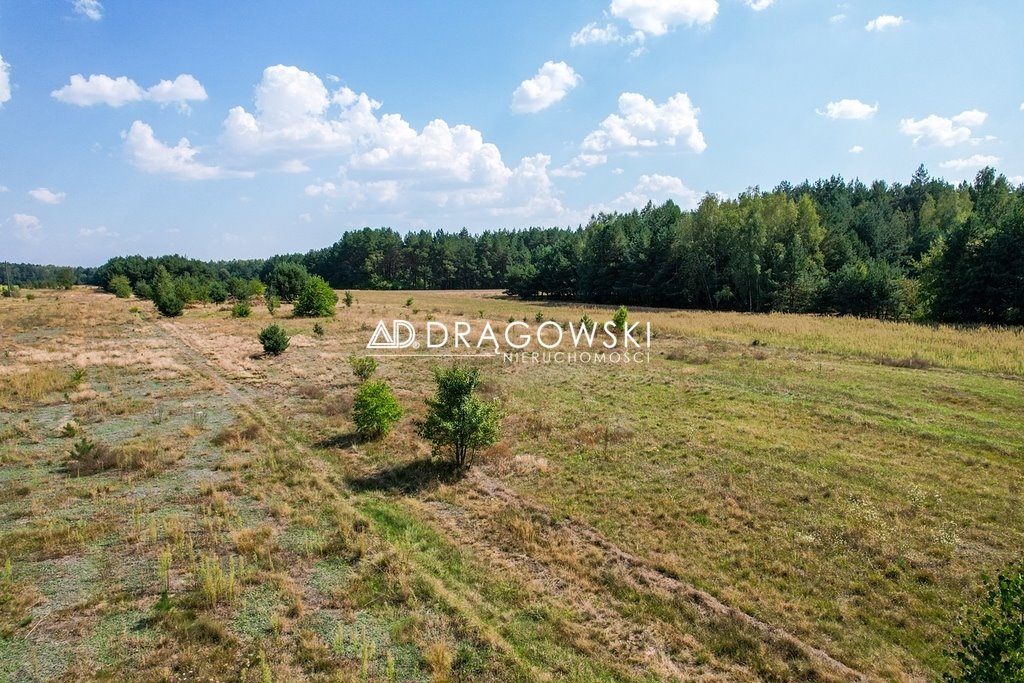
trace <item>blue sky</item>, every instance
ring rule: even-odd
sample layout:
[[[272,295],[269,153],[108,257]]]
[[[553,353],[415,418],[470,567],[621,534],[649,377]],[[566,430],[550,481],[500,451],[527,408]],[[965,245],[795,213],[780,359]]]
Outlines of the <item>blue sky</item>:
[[[118,253],[181,253],[201,258],[259,257],[329,245],[347,228],[387,225],[399,230],[577,225],[598,211],[623,210],[669,199],[692,207],[706,191],[734,195],[748,187],[829,176],[906,181],[920,163],[951,182],[970,178],[986,163],[1024,183],[1024,51],[1019,36],[1024,3],[887,0],[839,3],[821,0],[626,0],[498,3],[350,2],[144,2],[121,0],[0,0],[0,260],[95,265]]]

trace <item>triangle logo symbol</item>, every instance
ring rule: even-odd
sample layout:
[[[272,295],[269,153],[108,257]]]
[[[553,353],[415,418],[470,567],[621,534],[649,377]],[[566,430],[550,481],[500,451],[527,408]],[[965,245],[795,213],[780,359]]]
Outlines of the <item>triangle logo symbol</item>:
[[[397,348],[393,337],[387,328],[383,320],[380,320],[366,347],[368,349],[386,349]]]

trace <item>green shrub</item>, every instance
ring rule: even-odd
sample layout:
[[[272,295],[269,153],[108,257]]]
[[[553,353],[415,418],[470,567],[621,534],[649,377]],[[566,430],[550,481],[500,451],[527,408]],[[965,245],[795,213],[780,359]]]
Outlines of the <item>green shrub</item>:
[[[310,276],[302,264],[291,261],[281,261],[275,265],[267,280],[267,285],[285,301],[291,302],[296,300],[303,290]]]
[[[214,281],[210,284],[208,292],[210,300],[215,303],[224,303],[227,299],[229,295],[228,289],[220,280]]]
[[[245,301],[241,301],[234,304],[231,310],[231,316],[234,318],[246,318],[251,316],[251,307],[249,303]]]
[[[958,648],[951,653],[956,671],[945,675],[944,680],[950,683],[981,683],[993,681],[1024,681],[1024,562],[1020,562],[999,574],[995,582],[986,582],[986,591],[983,605],[959,637]]]
[[[417,426],[418,433],[432,443],[434,453],[448,456],[456,467],[463,468],[468,464],[477,450],[495,444],[499,438],[500,412],[495,402],[484,403],[473,395],[480,382],[478,369],[456,366],[447,369],[439,368],[435,370],[435,379],[437,386],[435,397],[427,400],[427,416]]]
[[[374,373],[378,367],[378,363],[373,357],[367,356],[358,356],[352,354],[348,356],[348,361],[354,374],[363,382],[367,381]]]
[[[273,324],[262,329],[258,336],[259,341],[260,341],[265,352],[274,355],[278,355],[284,352],[287,348],[289,344],[289,337],[286,333],[283,328],[276,324]]]
[[[313,332],[316,337],[321,338],[325,337],[325,329],[321,323],[315,323],[313,327]]]
[[[265,302],[269,313],[273,316],[276,310],[280,307],[281,299],[278,295],[274,294],[270,294],[265,297]]]
[[[356,425],[357,432],[364,438],[373,439],[381,437],[387,434],[395,422],[401,418],[403,412],[387,383],[383,381],[365,381],[356,392],[353,405],[353,420]]]
[[[312,276],[307,280],[294,306],[294,315],[300,317],[328,317],[334,315],[338,297],[336,293],[322,277]]]
[[[130,282],[126,276],[122,275],[116,275],[110,279],[107,285],[107,291],[114,294],[117,298],[130,298],[133,292]]]
[[[622,331],[625,329],[628,317],[628,309],[624,306],[620,306],[613,316],[613,322],[616,329]]]
[[[585,313],[580,320],[580,326],[589,330],[594,327],[594,321]]]
[[[172,317],[181,316],[185,304],[176,291],[175,282],[161,265],[155,275],[152,287],[153,301],[160,313],[165,316]]]
[[[354,301],[354,298],[351,292],[346,290],[343,297],[343,302],[346,307],[351,307]]]

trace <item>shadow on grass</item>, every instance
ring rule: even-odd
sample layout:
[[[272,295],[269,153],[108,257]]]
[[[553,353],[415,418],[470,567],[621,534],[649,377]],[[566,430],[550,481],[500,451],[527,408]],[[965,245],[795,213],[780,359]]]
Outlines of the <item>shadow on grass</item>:
[[[316,448],[323,449],[330,449],[332,448],[345,449],[352,447],[362,442],[362,438],[355,432],[349,432],[351,433],[339,434],[320,440],[314,444]]]
[[[427,459],[420,459],[385,468],[364,476],[349,479],[348,484],[354,491],[361,492],[375,491],[411,494],[434,488],[439,485],[458,481],[464,474],[465,470],[458,469],[452,463]]]

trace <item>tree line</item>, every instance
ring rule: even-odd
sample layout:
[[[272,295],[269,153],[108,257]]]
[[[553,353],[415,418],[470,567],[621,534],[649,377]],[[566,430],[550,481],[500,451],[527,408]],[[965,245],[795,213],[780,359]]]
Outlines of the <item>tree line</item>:
[[[263,284],[288,301],[309,275],[320,276],[337,289],[439,289],[500,288],[516,296],[600,303],[760,312],[779,311],[862,315],[882,318],[1013,324],[1024,324],[1024,190],[987,167],[971,183],[951,184],[933,177],[921,166],[907,184],[851,181],[837,177],[794,185],[786,182],[767,192],[754,187],[731,199],[708,194],[694,210],[683,211],[671,201],[628,212],[595,215],[586,226],[471,232],[415,231],[403,235],[388,227],[347,232],[331,246],[301,254],[280,255],[264,260],[204,262],[179,257],[115,257],[95,271],[93,282],[108,287],[113,276],[124,276],[136,294],[152,297],[152,283],[166,272],[184,302],[251,296]]]

